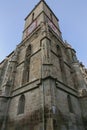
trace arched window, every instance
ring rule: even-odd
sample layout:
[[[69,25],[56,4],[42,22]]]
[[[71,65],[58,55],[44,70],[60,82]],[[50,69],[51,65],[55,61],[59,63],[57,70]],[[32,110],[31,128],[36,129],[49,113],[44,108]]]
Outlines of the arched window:
[[[18,107],[18,111],[17,114],[23,114],[24,113],[25,103],[25,97],[26,96],[22,95],[21,96],[19,99]]]
[[[22,80],[22,84],[24,84],[28,82],[29,82],[29,78],[30,66],[30,58],[32,49],[31,51],[31,47],[30,43],[26,50],[25,60],[24,67],[23,75]]]
[[[57,53],[58,57],[62,57],[62,54],[61,49],[59,45],[57,45]]]
[[[57,55],[59,59],[59,64],[62,77],[63,82],[66,83],[67,83],[66,74],[64,63],[62,55],[62,53],[61,49],[59,45],[57,45]]]
[[[69,112],[73,113],[73,109],[71,99],[70,95],[68,95],[67,98],[68,104]]]
[[[26,65],[26,82],[30,81],[29,80],[29,76],[30,68],[30,59],[28,57]]]
[[[25,82],[28,82],[29,80],[29,76],[30,66],[30,62],[31,50],[31,46],[30,44],[27,48],[26,53],[26,59],[25,63],[26,61],[25,65],[25,69],[26,73],[25,71],[26,75],[26,79]]]
[[[31,54],[31,46],[30,44],[27,48],[26,53],[26,57],[29,57]]]

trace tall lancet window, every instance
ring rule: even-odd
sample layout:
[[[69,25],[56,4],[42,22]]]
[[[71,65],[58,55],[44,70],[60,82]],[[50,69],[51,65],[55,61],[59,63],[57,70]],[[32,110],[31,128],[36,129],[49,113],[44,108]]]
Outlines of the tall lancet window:
[[[53,21],[53,17],[51,12],[50,14],[50,18],[52,22]]]
[[[31,53],[31,46],[30,44],[27,48],[26,53],[26,57],[30,57]]]
[[[25,103],[25,96],[23,95],[21,95],[20,99],[19,97],[18,109],[17,114],[23,114],[24,113]]]
[[[66,75],[64,63],[62,55],[62,53],[61,49],[59,45],[57,45],[57,53],[59,60],[60,72],[61,70],[62,81],[65,83],[67,83]]]
[[[32,23],[34,20],[34,12],[32,15]]]
[[[24,70],[23,75],[22,84],[24,84],[28,82],[29,82],[29,78],[30,70],[30,64],[31,50],[31,45],[29,45],[26,50],[26,53],[24,65]]]
[[[72,103],[70,95],[68,95],[67,98],[68,104],[69,112],[73,113],[73,110]]]
[[[61,49],[59,45],[57,45],[57,54],[59,58],[63,56],[62,55]]]

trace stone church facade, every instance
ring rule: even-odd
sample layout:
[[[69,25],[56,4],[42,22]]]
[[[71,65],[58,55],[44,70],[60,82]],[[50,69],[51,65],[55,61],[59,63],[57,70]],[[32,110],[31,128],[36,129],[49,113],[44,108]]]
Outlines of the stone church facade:
[[[23,33],[22,41],[11,54],[4,59],[0,64],[0,130],[87,130],[87,71],[83,65],[77,59],[75,50],[65,41],[63,41],[61,32],[59,26],[58,19],[46,3],[45,1],[41,0],[35,7],[31,12],[25,19],[25,25]]]

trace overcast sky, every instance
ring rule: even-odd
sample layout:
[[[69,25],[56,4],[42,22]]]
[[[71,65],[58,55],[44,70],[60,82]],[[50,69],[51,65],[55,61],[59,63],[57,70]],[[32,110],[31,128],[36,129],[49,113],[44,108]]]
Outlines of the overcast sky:
[[[63,39],[68,41],[76,51],[78,59],[84,63],[87,68],[87,0],[46,0],[47,3],[53,11],[58,18],[59,20],[60,28],[62,32]],[[24,19],[39,1],[40,0],[0,0],[0,62],[16,48],[16,44],[17,45],[21,42],[22,38],[22,33],[24,26]]]

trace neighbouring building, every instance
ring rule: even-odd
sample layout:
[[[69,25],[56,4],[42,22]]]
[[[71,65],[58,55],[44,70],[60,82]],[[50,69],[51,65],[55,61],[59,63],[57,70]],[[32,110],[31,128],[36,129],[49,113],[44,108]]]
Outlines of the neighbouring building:
[[[78,61],[75,50],[65,41],[63,41],[61,32],[59,26],[59,21],[53,12],[49,7],[44,0],[41,0],[35,7],[31,12],[25,19],[25,24],[21,43],[17,46],[15,50],[0,63],[0,130],[87,130],[87,69],[83,65],[83,64]]]

